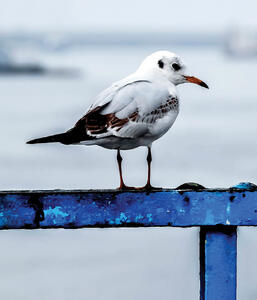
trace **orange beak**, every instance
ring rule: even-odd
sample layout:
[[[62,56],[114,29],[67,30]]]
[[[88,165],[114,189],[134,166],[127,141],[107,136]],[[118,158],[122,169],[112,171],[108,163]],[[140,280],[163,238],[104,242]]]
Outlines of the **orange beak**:
[[[184,76],[185,79],[189,82],[200,85],[201,86],[207,88],[209,88],[208,85],[201,80],[195,77],[191,76]]]

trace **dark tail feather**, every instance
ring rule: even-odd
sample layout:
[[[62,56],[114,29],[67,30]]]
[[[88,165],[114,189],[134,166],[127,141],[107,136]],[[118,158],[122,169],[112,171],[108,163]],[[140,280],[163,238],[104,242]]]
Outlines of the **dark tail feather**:
[[[62,134],[58,134],[45,137],[34,139],[27,142],[27,144],[31,144],[44,143],[51,143],[56,142],[65,143],[66,141],[67,133],[60,133]]]

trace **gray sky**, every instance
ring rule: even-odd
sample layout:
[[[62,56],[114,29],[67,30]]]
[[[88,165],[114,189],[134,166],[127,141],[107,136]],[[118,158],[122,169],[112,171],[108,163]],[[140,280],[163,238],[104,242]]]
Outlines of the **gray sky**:
[[[129,0],[125,1],[117,0],[89,0],[0,0],[0,31],[13,30],[28,30],[32,31],[43,30],[83,30],[87,29],[92,30],[145,30],[158,31],[162,30],[201,31],[220,31],[234,25],[252,26],[257,27],[257,20],[256,16],[257,6],[257,0],[179,0],[175,1],[169,0]]]

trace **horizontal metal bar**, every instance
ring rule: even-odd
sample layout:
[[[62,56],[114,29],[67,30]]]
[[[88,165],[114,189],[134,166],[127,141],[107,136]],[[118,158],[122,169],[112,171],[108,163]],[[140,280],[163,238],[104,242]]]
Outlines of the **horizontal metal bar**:
[[[119,192],[115,190],[103,191],[26,191],[0,192],[0,229],[33,228],[56,228],[60,227],[67,228],[96,227],[135,227],[164,226],[185,227],[223,224],[237,226],[257,226],[257,186],[246,184],[241,185],[227,190],[223,189],[177,190],[165,190],[147,193],[142,191]]]

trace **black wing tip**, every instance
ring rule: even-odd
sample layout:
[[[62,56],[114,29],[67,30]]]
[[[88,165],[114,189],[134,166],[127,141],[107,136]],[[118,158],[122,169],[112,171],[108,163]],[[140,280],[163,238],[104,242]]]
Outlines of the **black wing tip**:
[[[30,140],[25,143],[27,144],[34,144],[38,142],[35,140]]]
[[[33,144],[42,143],[46,143],[61,142],[61,137],[62,139],[63,134],[56,134],[58,135],[54,135],[40,138],[33,139],[26,142],[26,144]]]

